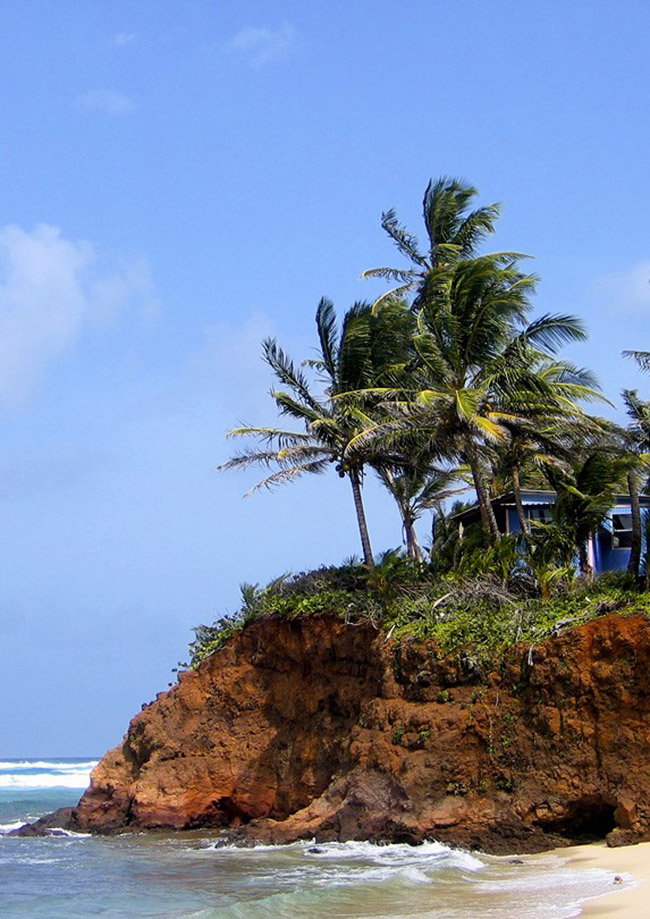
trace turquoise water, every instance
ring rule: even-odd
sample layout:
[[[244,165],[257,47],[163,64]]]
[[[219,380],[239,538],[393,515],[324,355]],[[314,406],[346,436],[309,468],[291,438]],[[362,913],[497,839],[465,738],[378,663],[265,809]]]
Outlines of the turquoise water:
[[[421,919],[566,919],[578,915],[581,900],[611,891],[612,875],[605,871],[568,869],[557,856],[524,857],[520,862],[454,850],[433,842],[415,848],[402,845],[377,846],[366,843],[325,844],[302,843],[289,846],[240,849],[219,846],[214,836],[196,833],[167,835],[126,834],[108,838],[69,835],[46,838],[0,837],[0,915],[5,919],[85,919],[96,916],[111,919],[259,919],[320,919],[325,916],[351,919],[395,919],[412,916]],[[76,802],[87,782],[92,760],[9,761],[0,762],[0,834],[27,820]]]

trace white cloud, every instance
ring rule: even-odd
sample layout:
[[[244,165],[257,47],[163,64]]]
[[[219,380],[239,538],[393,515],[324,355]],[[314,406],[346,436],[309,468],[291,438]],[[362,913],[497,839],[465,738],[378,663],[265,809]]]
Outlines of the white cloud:
[[[256,69],[288,55],[294,47],[298,37],[295,29],[289,25],[285,25],[277,30],[262,28],[251,28],[242,30],[233,37],[228,44],[229,49],[238,54],[252,67]]]
[[[135,41],[136,37],[135,33],[124,32],[114,33],[110,41],[110,44],[115,47],[123,47]]]
[[[86,93],[79,97],[77,101],[79,106],[85,109],[100,111],[113,116],[121,116],[129,113],[136,108],[134,101],[125,95],[108,90],[97,90]]]
[[[619,315],[623,315],[650,318],[650,258],[642,261],[631,268],[602,277],[596,283],[596,288],[599,300],[603,309],[611,311],[616,310]]]
[[[41,223],[30,232],[11,224],[0,229],[0,407],[13,406],[25,400],[53,361],[73,347],[86,323],[103,319],[135,300],[148,310],[154,301],[147,265],[141,261],[122,266],[108,275],[98,270],[96,250],[89,242],[66,240],[57,227]]]
[[[88,284],[89,304],[93,317],[104,320],[113,318],[129,301],[137,301],[141,314],[146,318],[151,318],[158,312],[160,304],[155,294],[148,261],[142,257],[134,260],[121,262],[114,273],[97,277]]]

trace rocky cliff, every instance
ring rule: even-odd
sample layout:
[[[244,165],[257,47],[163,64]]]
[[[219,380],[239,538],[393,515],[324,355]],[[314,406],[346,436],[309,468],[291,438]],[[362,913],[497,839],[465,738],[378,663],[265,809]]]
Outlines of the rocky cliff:
[[[650,622],[644,618],[610,615],[561,634],[533,648],[517,646],[494,674],[481,674],[470,654],[443,658],[434,642],[392,641],[369,625],[350,626],[334,618],[255,621],[135,717],[122,744],[104,756],[70,821],[76,829],[107,832],[131,828],[228,827],[235,838],[279,842],[315,837],[320,840],[360,838],[417,841],[427,838],[493,851],[531,851],[590,836],[607,836],[611,843],[633,841],[650,834]]]

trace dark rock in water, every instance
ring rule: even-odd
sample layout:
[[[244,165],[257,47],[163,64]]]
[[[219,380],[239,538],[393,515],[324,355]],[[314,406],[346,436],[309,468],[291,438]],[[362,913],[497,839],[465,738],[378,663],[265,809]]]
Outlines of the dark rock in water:
[[[227,838],[220,838],[212,841],[207,848],[212,849],[216,849],[229,848],[234,844]]]
[[[312,846],[307,849],[306,852],[310,854],[322,854],[325,850],[322,848],[316,846]]]
[[[57,826],[82,832],[111,833],[131,830],[222,829],[232,845],[356,840],[413,843],[429,840],[502,854],[537,852],[556,846],[606,837],[611,845],[640,841],[650,835],[650,773],[647,768],[650,713],[650,621],[646,616],[609,614],[537,643],[532,663],[528,645],[512,647],[492,675],[466,666],[467,654],[448,654],[432,640],[392,640],[369,624],[347,625],[335,616],[257,619],[233,637],[133,719],[122,744],[106,754],[93,773],[91,785],[73,812],[17,833],[32,834]]]
[[[45,816],[34,822],[12,830],[6,835],[13,836],[27,837],[61,835],[66,835],[65,831],[74,830],[78,829],[74,819],[75,809],[70,807],[67,807],[59,809],[53,813]]]

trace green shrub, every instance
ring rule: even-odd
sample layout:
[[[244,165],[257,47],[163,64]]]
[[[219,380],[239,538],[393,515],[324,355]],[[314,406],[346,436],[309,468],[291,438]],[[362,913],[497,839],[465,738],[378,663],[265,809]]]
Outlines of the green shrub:
[[[437,577],[428,566],[419,564],[397,552],[387,553],[373,571],[355,563],[276,578],[264,588],[249,584],[241,585],[242,604],[236,613],[195,629],[196,636],[189,649],[192,668],[223,645],[234,633],[261,617],[299,618],[320,615],[338,616],[349,623],[367,619],[383,627],[396,641],[396,670],[400,669],[399,644],[405,640],[435,639],[443,656],[463,650],[463,665],[480,676],[497,664],[507,649],[517,642],[536,643],[560,628],[614,611],[650,615],[650,593],[641,591],[626,573],[605,574],[589,585],[570,580],[562,570],[543,597],[534,589],[512,542],[504,541],[504,547],[464,560],[460,571]],[[515,576],[506,576],[514,558],[520,570]]]

